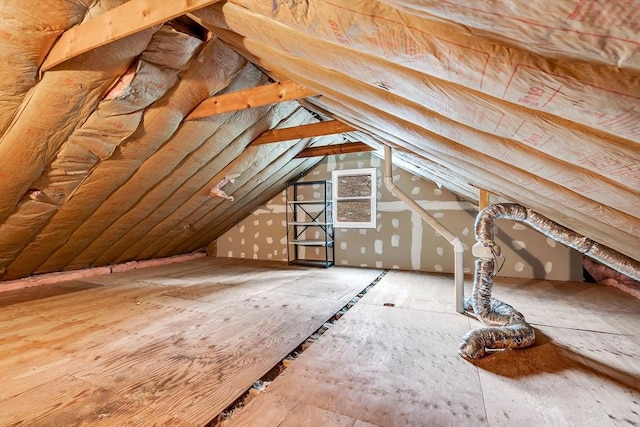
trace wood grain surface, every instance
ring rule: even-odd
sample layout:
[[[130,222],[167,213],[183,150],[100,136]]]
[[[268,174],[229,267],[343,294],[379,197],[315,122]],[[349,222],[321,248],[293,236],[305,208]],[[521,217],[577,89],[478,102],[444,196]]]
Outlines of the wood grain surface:
[[[536,345],[524,350],[499,352],[472,364],[457,356],[457,346],[465,332],[480,325],[473,319],[455,313],[453,282],[451,276],[414,272],[391,271],[307,350],[289,364],[286,370],[243,408],[222,423],[224,427],[306,425],[363,427],[372,426],[617,426],[638,424],[640,404],[640,346],[640,301],[612,287],[585,283],[495,278],[494,295],[510,303],[530,318],[537,333]]]
[[[0,293],[0,425],[158,425],[195,426],[207,424],[379,275],[380,270],[362,270],[338,267],[330,269],[290,267],[283,263],[225,259],[208,257],[186,262],[88,278],[84,280]]]

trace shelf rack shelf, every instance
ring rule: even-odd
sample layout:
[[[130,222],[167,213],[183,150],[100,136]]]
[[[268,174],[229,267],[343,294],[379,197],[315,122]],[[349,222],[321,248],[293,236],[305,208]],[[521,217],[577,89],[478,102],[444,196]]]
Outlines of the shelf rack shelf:
[[[332,213],[332,181],[305,181],[292,183],[287,187],[286,196],[286,210],[288,258],[289,264],[323,267],[327,268],[333,266],[335,253],[334,242],[334,231]]]

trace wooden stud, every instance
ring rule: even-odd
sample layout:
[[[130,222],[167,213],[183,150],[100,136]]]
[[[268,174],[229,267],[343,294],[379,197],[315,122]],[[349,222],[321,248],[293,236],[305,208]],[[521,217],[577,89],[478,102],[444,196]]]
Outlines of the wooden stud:
[[[283,81],[280,82],[216,96],[207,99],[201,102],[186,118],[186,120],[193,120],[218,114],[229,112],[238,111],[243,109],[267,105],[317,95],[317,93],[311,90],[301,86],[292,81]]]
[[[46,71],[57,65],[83,53],[170,20],[174,18],[215,3],[221,0],[178,0],[166,1],[132,0],[67,30],[56,43],[50,51],[42,66],[42,71]]]
[[[490,205],[490,197],[491,193],[489,191],[482,189],[480,189],[479,196],[479,210],[483,210],[485,208]]]
[[[273,129],[266,131],[252,141],[251,145],[257,145],[290,140],[299,139],[318,136],[329,135],[338,133],[349,132],[357,130],[346,124],[336,120],[315,123],[280,129]]]
[[[362,142],[352,142],[343,144],[312,147],[306,148],[296,155],[296,158],[323,156],[339,154],[355,153],[357,152],[374,151],[373,148]]]

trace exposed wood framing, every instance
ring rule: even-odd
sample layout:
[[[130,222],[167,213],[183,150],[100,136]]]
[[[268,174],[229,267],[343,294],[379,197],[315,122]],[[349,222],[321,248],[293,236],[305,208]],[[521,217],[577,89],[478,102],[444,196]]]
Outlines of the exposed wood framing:
[[[67,60],[86,52],[143,30],[149,28],[190,12],[215,3],[221,0],[176,0],[168,1],[132,0],[91,19],[68,30],[63,34],[50,51],[42,66],[42,71],[46,71]]]
[[[296,155],[296,158],[311,157],[331,155],[352,153],[368,151],[373,151],[373,148],[362,142],[352,142],[343,144],[312,147],[306,148]]]
[[[292,81],[283,81],[240,91],[229,93],[209,98],[201,102],[186,118],[186,120],[193,120],[218,114],[277,103],[317,95],[317,93],[298,84]]]
[[[336,120],[321,122],[293,127],[277,129],[272,129],[264,132],[251,143],[251,145],[257,145],[283,141],[319,136],[329,135],[338,133],[349,132],[356,130],[351,126]]]
[[[479,210],[481,210],[485,208],[490,205],[490,198],[491,194],[488,190],[480,189],[479,194]]]

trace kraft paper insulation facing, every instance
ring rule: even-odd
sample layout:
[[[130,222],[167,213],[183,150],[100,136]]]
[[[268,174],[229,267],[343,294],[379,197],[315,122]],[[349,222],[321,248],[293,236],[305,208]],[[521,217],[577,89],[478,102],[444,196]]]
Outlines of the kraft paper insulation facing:
[[[194,210],[191,205],[214,202],[200,197],[191,198],[191,193],[207,186],[208,183],[216,180],[210,175],[223,166],[215,166],[215,170],[207,166],[209,158],[217,154],[226,159],[233,158],[241,153],[250,140],[250,133],[239,133],[244,130],[228,122],[218,124],[219,128],[215,134],[226,134],[234,140],[226,147],[219,143],[213,138],[209,139],[186,160],[181,168],[174,173],[170,180],[166,180],[147,193],[141,201],[143,205],[149,204],[156,207],[151,214],[142,210],[125,214],[118,222],[125,226],[135,221],[137,225],[126,232],[122,238],[105,252],[98,260],[119,256],[123,259],[134,257],[143,251],[158,250],[157,241],[164,239],[167,229],[181,228],[179,224],[183,217]],[[267,129],[278,122],[283,115],[291,112],[291,105],[287,105],[288,109],[283,105],[274,111],[270,109],[263,119],[264,110],[254,109],[243,112],[244,117],[259,120],[257,127],[261,129]],[[171,197],[167,196],[181,186],[192,191],[175,193]],[[192,175],[189,170],[196,171]]]
[[[3,66],[0,72],[0,123],[0,134],[4,133],[22,102],[27,91],[36,84],[38,77],[38,71],[47,53],[58,37],[68,28],[81,22],[92,0],[80,1],[72,1],[44,0],[38,3],[38,7],[27,7],[19,2],[4,3],[0,11],[0,19],[3,31],[2,44],[0,51],[0,60]]]
[[[217,92],[228,85],[231,79],[244,63],[240,58],[218,43],[213,42],[205,46],[197,60],[191,62],[195,67],[187,69],[173,92],[169,94],[174,101],[170,103],[157,102],[158,107],[147,109],[143,122],[143,127],[138,127],[138,132],[120,145],[119,154],[99,165],[92,175],[99,179],[110,175],[114,169],[118,171],[117,181],[119,185],[90,213],[90,217],[77,227],[64,245],[42,267],[47,270],[60,262],[71,262],[86,249],[105,228],[113,222],[114,214],[120,215],[133,208],[139,200],[131,195],[143,196],[148,188],[172,170],[173,164],[153,161],[165,150],[172,149],[171,142],[180,135],[179,127],[184,116],[203,99]],[[99,198],[87,194],[76,198],[76,203],[81,203],[86,196],[94,201]],[[174,159],[179,160],[179,153],[174,152]],[[182,126],[181,130],[188,131],[187,126]],[[229,69],[233,70],[233,74],[229,75]],[[98,189],[99,194],[105,194]]]
[[[19,206],[12,216],[10,224],[0,224],[0,232],[11,251],[0,257],[11,261],[24,247],[28,241],[24,239],[24,230],[40,231],[100,161],[110,158],[117,146],[128,138],[139,126],[144,108],[161,97],[177,81],[177,75],[190,59],[190,55],[201,43],[197,40],[175,31],[168,27],[155,33],[149,45],[127,75],[133,75],[132,80],[120,94],[113,94],[115,98],[101,101],[94,112],[69,137],[43,175],[31,185],[39,191]],[[164,51],[171,50],[172,44],[179,44],[186,55],[165,55]]]
[[[183,118],[208,96],[267,84],[270,78],[292,80],[321,94],[300,103],[362,130],[351,137],[378,147],[389,143],[412,170],[464,196],[477,199],[478,187],[492,192],[497,199],[520,203],[579,233],[638,260],[640,252],[640,1],[569,0],[512,2],[507,0],[465,1],[358,0],[309,2],[229,0],[192,13],[215,34],[206,42],[169,24],[155,26],[74,58],[40,75],[39,68],[56,39],[66,30],[123,3],[119,0],[11,1],[0,10],[0,57],[5,65],[0,72],[0,281],[42,273],[173,255],[202,249],[310,162],[293,157],[311,141],[294,141],[261,147],[248,144],[264,130],[313,122],[317,119],[295,101],[186,122]],[[208,196],[210,189],[232,174],[237,179],[223,188],[233,201]],[[320,145],[341,142],[337,136],[321,138]]]

